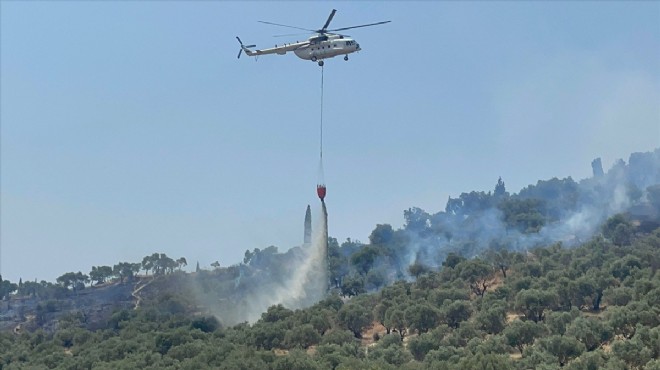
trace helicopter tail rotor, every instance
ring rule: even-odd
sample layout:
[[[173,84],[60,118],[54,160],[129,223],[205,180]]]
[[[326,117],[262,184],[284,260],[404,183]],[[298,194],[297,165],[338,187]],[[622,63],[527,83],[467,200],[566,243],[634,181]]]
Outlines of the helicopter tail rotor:
[[[237,35],[236,38],[238,41],[241,47],[241,48],[239,51],[237,58],[240,59],[240,57],[243,51],[244,51],[249,55],[252,51],[248,49],[252,47],[256,47],[256,45],[244,45],[241,40]]]

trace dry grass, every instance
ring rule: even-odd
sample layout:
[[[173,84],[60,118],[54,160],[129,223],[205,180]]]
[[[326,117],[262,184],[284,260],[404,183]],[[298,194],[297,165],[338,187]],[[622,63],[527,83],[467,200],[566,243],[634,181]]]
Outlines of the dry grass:
[[[492,291],[496,289],[504,284],[504,277],[500,269],[495,274],[493,278],[488,282],[488,291]]]
[[[486,293],[488,292],[492,292],[493,291],[504,284],[504,278],[502,272],[498,269],[495,273],[492,278],[486,281],[487,286]],[[474,301],[477,297],[477,296],[474,292],[470,292],[470,299]]]
[[[586,317],[593,317],[602,318],[607,308],[607,306],[605,305],[601,305],[599,311],[581,311],[581,314],[585,316]]]
[[[376,333],[382,338],[387,332],[385,327],[381,323],[374,321],[371,327],[367,328],[365,331],[360,334],[362,335],[361,344],[364,346],[370,346],[375,344],[374,338],[373,338]]]
[[[518,319],[520,319],[521,316],[514,312],[507,312],[506,317],[506,323],[509,324],[514,321]]]
[[[408,344],[413,338],[414,338],[418,336],[418,334],[414,333],[415,334],[410,334],[404,337],[403,340],[403,344],[406,349]]]

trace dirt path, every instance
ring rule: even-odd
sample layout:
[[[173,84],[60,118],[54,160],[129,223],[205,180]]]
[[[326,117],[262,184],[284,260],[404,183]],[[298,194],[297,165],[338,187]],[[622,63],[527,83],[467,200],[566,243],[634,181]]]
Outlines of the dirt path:
[[[136,286],[133,292],[132,291],[132,295],[136,300],[136,301],[134,309],[137,309],[140,305],[142,299],[139,294],[140,291],[147,286],[153,281],[153,276],[151,276],[147,282],[142,285],[139,285],[145,280],[140,280],[140,281]]]

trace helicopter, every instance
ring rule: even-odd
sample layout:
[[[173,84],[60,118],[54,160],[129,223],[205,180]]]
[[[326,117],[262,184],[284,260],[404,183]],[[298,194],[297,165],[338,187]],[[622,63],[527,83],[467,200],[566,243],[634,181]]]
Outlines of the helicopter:
[[[265,49],[249,49],[257,46],[255,45],[245,45],[237,35],[236,37],[241,47],[238,54],[239,60],[243,51],[249,56],[253,56],[257,57],[261,55],[274,54],[284,55],[288,52],[292,52],[301,59],[317,62],[320,67],[324,66],[324,59],[326,59],[341,55],[344,55],[344,60],[348,62],[348,54],[356,52],[361,50],[360,46],[355,39],[350,38],[350,36],[336,33],[334,32],[357,28],[384,24],[392,21],[385,21],[355,26],[333,29],[327,29],[336,13],[336,9],[333,9],[330,14],[327,20],[321,29],[314,30],[270,22],[257,21],[261,23],[283,27],[292,28],[310,32],[314,35],[310,37],[305,41],[298,41],[281,45]],[[298,34],[289,34],[285,35],[278,35],[275,37],[286,36],[294,36]]]

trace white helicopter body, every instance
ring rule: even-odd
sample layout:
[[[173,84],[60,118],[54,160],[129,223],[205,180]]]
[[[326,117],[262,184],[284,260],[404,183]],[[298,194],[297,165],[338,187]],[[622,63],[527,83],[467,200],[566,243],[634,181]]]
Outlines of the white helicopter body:
[[[319,30],[312,30],[273,23],[260,21],[258,22],[274,25],[305,30],[316,34],[305,41],[290,43],[264,49],[249,49],[257,45],[244,45],[238,36],[237,38],[242,47],[238,55],[238,59],[243,51],[249,56],[253,56],[257,57],[261,55],[276,54],[283,55],[289,52],[293,52],[297,56],[302,59],[318,62],[319,66],[323,66],[323,59],[331,58],[340,55],[344,55],[344,60],[348,60],[348,54],[356,52],[361,50],[360,46],[357,41],[346,35],[338,34],[332,32],[387,23],[391,21],[386,21],[331,30],[327,30],[328,25],[334,16],[336,10],[333,9],[323,28]]]

